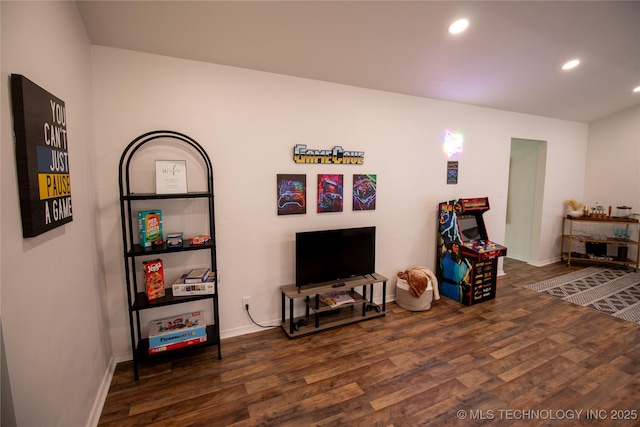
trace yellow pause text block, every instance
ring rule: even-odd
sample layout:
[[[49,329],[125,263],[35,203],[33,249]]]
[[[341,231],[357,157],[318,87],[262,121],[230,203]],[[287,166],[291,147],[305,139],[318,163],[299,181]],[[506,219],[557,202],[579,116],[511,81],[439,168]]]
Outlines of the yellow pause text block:
[[[71,195],[70,184],[70,178],[69,174],[39,174],[38,177],[40,200],[41,200]]]

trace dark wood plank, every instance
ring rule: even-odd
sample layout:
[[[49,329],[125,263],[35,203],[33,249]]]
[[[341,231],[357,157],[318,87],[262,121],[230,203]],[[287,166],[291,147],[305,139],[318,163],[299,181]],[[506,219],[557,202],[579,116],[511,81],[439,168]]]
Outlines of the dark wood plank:
[[[468,308],[444,297],[427,312],[408,312],[392,303],[387,306],[386,316],[291,340],[280,328],[222,340],[223,358],[218,361],[216,348],[200,349],[187,357],[150,364],[141,364],[139,382],[134,382],[131,362],[118,365],[100,419],[100,426],[264,426],[337,425],[364,426],[451,425],[470,426],[486,424],[488,414],[502,425],[532,425],[516,419],[501,419],[501,410],[640,410],[640,326],[524,289],[526,285],[583,268],[560,263],[538,268],[513,260],[505,259],[505,276],[499,277],[497,298]],[[583,411],[582,418],[552,425],[591,425]],[[457,413],[462,410],[468,416],[463,420]],[[639,425],[637,421],[620,425]]]

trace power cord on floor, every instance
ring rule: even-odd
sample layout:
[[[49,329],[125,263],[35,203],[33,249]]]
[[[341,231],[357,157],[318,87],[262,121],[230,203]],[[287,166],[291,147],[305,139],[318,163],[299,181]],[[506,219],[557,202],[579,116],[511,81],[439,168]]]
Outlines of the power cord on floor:
[[[245,304],[245,308],[248,315],[251,321],[256,325],[262,328],[269,329],[273,328],[277,328],[279,326],[263,325],[262,325],[256,322],[251,315],[249,308],[249,304]]]

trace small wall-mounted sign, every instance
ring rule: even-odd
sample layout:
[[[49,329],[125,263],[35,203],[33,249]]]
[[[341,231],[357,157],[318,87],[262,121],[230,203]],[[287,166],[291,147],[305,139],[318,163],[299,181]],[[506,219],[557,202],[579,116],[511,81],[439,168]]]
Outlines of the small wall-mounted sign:
[[[336,164],[359,165],[364,164],[364,152],[356,151],[346,151],[340,146],[336,146],[329,150],[323,150],[307,149],[307,146],[302,144],[298,144],[294,146],[293,155],[293,159],[295,163],[308,164]]]
[[[61,100],[21,75],[11,74],[11,89],[14,126],[16,162],[23,233],[23,237],[33,237],[72,221],[72,213],[65,103]]]
[[[447,184],[457,184],[458,182],[458,161],[448,161],[447,164]]]

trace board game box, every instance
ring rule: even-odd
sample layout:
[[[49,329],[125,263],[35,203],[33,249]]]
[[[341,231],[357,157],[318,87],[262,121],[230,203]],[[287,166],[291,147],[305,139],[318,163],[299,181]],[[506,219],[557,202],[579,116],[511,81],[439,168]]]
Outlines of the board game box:
[[[204,338],[206,342],[206,326],[202,312],[199,311],[151,321],[149,327],[149,352],[151,353],[153,348],[173,345],[180,342]]]
[[[174,233],[168,233],[166,237],[166,243],[167,247],[171,248],[176,247],[183,247],[183,233],[181,232],[178,232]]]
[[[163,262],[160,258],[153,260],[143,262],[144,269],[145,291],[147,298],[151,300],[165,296],[165,286]]]
[[[147,210],[143,211],[138,211],[139,242],[140,246],[145,247],[150,247],[158,243],[162,242],[163,237],[162,218],[161,210]]]
[[[210,270],[209,268],[197,268],[190,270],[184,278],[184,283],[201,283],[207,280]]]
[[[204,282],[188,284],[183,282],[186,275],[179,277],[172,285],[172,291],[174,296],[187,296],[192,295],[215,294],[215,272],[209,272],[207,279]]]
[[[165,345],[154,347],[149,347],[149,354],[154,354],[186,347],[203,343],[207,341],[207,336],[203,336],[197,338],[185,340],[186,341],[180,341]]]

